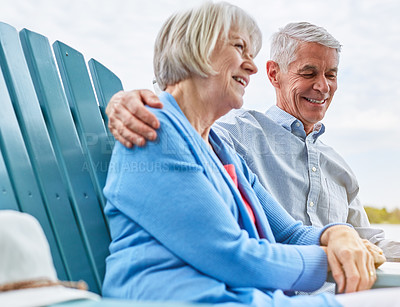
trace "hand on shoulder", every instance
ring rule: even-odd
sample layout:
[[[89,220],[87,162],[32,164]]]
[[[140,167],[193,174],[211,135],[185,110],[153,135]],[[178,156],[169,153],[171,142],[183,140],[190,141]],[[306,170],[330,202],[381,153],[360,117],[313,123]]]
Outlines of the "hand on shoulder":
[[[147,140],[154,141],[158,135],[155,130],[159,128],[160,124],[156,116],[147,109],[145,105],[155,108],[162,108],[163,106],[161,102],[155,94],[149,90],[135,90],[127,92],[121,91],[113,95],[106,109],[106,113],[109,119],[108,126],[111,132],[117,140],[130,149],[133,145],[144,146]]]

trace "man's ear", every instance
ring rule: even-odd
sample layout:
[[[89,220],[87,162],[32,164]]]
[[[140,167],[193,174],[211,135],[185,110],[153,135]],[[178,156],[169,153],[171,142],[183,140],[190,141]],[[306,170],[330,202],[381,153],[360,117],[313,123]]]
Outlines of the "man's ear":
[[[271,61],[267,61],[266,66],[267,75],[271,83],[275,88],[279,88],[280,87],[279,82],[279,78],[278,78],[280,70],[279,64],[276,62],[269,60]]]

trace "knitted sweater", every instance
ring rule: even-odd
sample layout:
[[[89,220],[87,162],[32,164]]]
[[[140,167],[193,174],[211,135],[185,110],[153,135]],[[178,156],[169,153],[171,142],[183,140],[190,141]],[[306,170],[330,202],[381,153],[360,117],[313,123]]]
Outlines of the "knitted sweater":
[[[319,288],[326,279],[327,261],[324,251],[318,246],[320,236],[324,229],[307,226],[295,221],[266,191],[240,157],[221,141],[211,129],[210,141],[214,150],[210,149],[190,124],[171,95],[164,92],[159,99],[165,104],[162,110],[153,109],[161,123],[157,141],[146,146],[127,149],[117,142],[111,159],[107,181],[104,193],[108,201],[104,211],[109,220],[112,239],[103,288],[103,296],[143,300],[183,301],[203,303],[230,303],[234,305],[259,306],[291,306],[308,304],[312,306],[339,306],[333,295],[304,296],[288,297],[281,290],[313,291]],[[223,167],[224,164],[234,164],[237,173],[240,192]],[[244,203],[241,193],[251,205],[256,221],[256,226],[252,221]]]

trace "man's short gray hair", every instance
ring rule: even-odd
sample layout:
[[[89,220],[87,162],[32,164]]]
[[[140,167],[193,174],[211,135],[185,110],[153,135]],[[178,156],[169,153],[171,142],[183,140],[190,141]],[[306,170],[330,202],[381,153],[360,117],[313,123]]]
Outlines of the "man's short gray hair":
[[[254,19],[242,9],[227,2],[219,2],[217,3],[207,2],[199,7],[183,12],[172,15],[165,23],[162,27],[156,39],[155,43],[153,63],[156,80],[161,90],[165,90],[167,85],[171,85],[195,75],[205,77],[217,73],[211,68],[210,58],[218,39],[228,39],[229,30],[233,29],[243,32],[249,36],[250,42],[253,48],[251,51],[253,56],[257,54],[261,48],[262,42],[262,35],[260,30]]]
[[[272,60],[278,63],[280,68],[285,72],[287,71],[289,64],[296,60],[296,52],[298,47],[302,42],[317,43],[327,47],[336,49],[339,61],[339,55],[342,45],[325,29],[307,22],[298,22],[296,23],[288,23],[285,27],[278,30],[272,37],[271,48],[271,52],[270,56]]]

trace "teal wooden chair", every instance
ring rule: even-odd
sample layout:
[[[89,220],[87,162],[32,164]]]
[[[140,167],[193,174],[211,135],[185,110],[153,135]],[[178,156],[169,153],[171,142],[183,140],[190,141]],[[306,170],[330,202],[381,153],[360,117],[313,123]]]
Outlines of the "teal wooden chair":
[[[110,238],[106,220],[102,210],[105,203],[102,191],[105,182],[108,164],[114,142],[104,123],[104,108],[112,94],[122,89],[121,81],[110,71],[95,60],[90,60],[91,79],[82,54],[59,41],[53,44],[57,65],[51,47],[46,37],[25,29],[19,33],[8,24],[0,23],[0,151],[0,209],[10,209],[22,211],[33,215],[39,220],[49,241],[56,269],[61,280],[83,280],[87,282],[91,291],[100,293]],[[91,83],[95,85],[96,95],[93,90]]]
[[[123,88],[120,80],[110,71],[97,61],[92,59],[88,62],[89,72],[82,54],[61,42],[55,42],[51,47],[46,37],[25,29],[19,32],[9,24],[0,23],[0,210],[15,210],[29,213],[38,219],[48,239],[55,266],[60,280],[84,280],[93,292],[100,293],[105,271],[105,260],[107,256],[110,237],[106,219],[102,213],[105,201],[102,193],[114,140],[106,126],[105,107],[112,95]],[[132,306],[132,302],[108,299],[97,301],[74,301],[58,304],[54,306],[116,307]],[[142,307],[161,306],[166,307],[179,306],[186,307],[194,305],[174,302],[160,302],[148,303],[134,302],[135,306]]]
[[[19,211],[19,207],[14,193],[10,179],[8,173],[4,160],[4,158],[2,154],[1,147],[0,148],[0,204],[4,204],[0,207],[3,209],[6,209]]]

